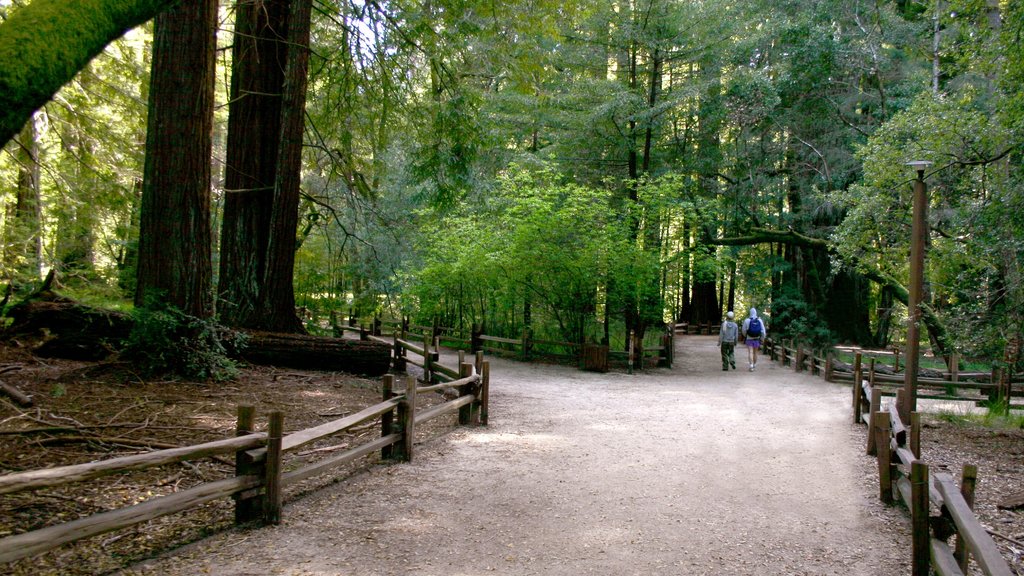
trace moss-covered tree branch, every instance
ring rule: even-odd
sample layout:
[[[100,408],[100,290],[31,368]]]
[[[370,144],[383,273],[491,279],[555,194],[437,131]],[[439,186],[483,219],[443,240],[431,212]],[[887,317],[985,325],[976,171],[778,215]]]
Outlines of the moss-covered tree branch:
[[[740,236],[710,239],[713,245],[740,246],[768,243],[781,243],[808,248],[826,250],[835,255],[835,251],[827,240],[807,236],[792,230],[781,231],[762,228],[751,228],[746,235]],[[921,303],[922,320],[937,346],[935,354],[947,357],[949,348],[948,332],[944,324],[929,305]],[[861,263],[855,263],[857,269],[865,278],[891,289],[895,298],[905,306],[909,304],[909,290],[894,277],[874,269],[868,269]]]
[[[36,0],[17,10],[0,26],[0,144],[5,144],[16,135],[28,119],[111,42],[132,28],[149,20],[179,0]]]

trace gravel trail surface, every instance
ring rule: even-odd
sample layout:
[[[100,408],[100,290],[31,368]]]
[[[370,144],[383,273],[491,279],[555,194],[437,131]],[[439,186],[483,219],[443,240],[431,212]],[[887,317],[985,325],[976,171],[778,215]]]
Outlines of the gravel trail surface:
[[[754,373],[744,369],[722,372],[715,337],[678,337],[674,369],[651,369],[633,375],[585,373],[569,367],[523,363],[492,358],[490,427],[462,429],[418,445],[415,460],[407,464],[385,464],[286,505],[281,526],[226,532],[124,572],[130,574],[470,576],[488,574],[527,575],[839,575],[868,576],[909,574],[909,523],[904,513],[879,505],[872,460],[863,455],[863,429],[850,423],[849,388],[773,365],[763,357]]]

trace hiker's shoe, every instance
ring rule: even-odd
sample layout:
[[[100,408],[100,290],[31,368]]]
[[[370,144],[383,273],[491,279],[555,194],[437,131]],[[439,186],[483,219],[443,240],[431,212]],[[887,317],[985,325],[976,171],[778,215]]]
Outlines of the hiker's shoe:
[[[727,367],[723,367],[722,371],[723,370],[724,371],[728,371],[728,368]]]
[[[753,372],[755,368],[754,365],[755,364],[750,364],[749,369],[749,371]]]
[[[735,364],[731,364],[731,368],[734,370],[736,369],[736,365]]]

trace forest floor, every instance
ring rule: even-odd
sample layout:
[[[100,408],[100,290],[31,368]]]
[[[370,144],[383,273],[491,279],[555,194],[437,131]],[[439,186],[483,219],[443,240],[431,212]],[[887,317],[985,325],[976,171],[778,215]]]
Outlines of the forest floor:
[[[404,464],[378,464],[370,457],[329,478],[315,479],[288,492],[281,526],[233,528],[231,500],[96,537],[5,566],[0,571],[13,574],[240,575],[530,574],[843,575],[909,574],[909,521],[905,511],[879,504],[875,461],[864,455],[864,428],[850,423],[848,387],[786,369],[762,359],[756,371],[721,371],[714,336],[677,338],[676,367],[627,373],[590,374],[567,367],[492,358],[490,427],[454,428],[454,418],[443,418],[418,431],[415,461]],[[335,374],[263,367],[247,368],[237,383],[215,384],[142,380],[125,365],[40,360],[15,346],[0,347],[0,366],[21,366],[0,378],[35,396],[36,407],[25,409],[0,401],[0,472],[83,462],[172,445],[187,445],[233,435],[237,404],[255,404],[261,427],[269,410],[284,410],[287,432],[357,411],[379,400],[379,381]],[[1024,575],[1024,512],[996,508],[1004,497],[1024,489],[1024,430],[990,430],[928,416],[922,437],[924,460],[957,476],[963,462],[979,465],[976,509],[1019,574]],[[232,474],[231,460],[209,459],[62,488],[0,497],[0,537],[136,502]],[[379,434],[378,425],[369,425],[338,442],[354,445]]]

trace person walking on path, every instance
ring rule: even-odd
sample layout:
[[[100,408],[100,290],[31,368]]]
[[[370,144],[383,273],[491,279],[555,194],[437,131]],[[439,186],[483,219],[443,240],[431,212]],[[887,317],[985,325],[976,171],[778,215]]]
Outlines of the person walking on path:
[[[749,312],[749,317],[743,321],[742,330],[747,348],[748,352],[749,370],[754,372],[757,362],[758,352],[761,344],[764,340],[766,335],[766,329],[763,321],[758,316],[756,309],[752,307]]]
[[[719,341],[723,370],[726,371],[730,368],[735,369],[735,347],[739,330],[738,326],[734,321],[734,311],[727,311],[727,317],[720,328]]]

